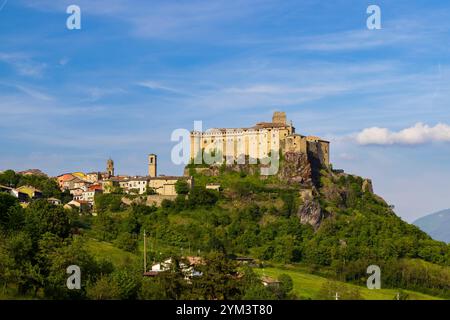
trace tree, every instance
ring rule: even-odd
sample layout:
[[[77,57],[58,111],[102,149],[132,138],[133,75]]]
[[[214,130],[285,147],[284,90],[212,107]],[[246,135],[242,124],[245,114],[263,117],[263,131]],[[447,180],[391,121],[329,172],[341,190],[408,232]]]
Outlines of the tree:
[[[279,275],[278,279],[280,282],[279,289],[278,294],[279,292],[279,298],[282,299],[289,297],[289,295],[293,289],[293,281],[291,277],[289,275],[285,274],[280,274],[282,275]]]
[[[0,184],[5,185],[9,187],[15,187],[18,185],[20,178],[20,176],[16,174],[13,170],[7,170],[0,174]]]
[[[39,268],[43,276],[43,290],[46,298],[57,299],[81,299],[85,297],[88,284],[97,281],[102,274],[108,274],[112,272],[112,265],[103,261],[98,262],[87,250],[84,239],[78,236],[73,238],[61,239],[52,234],[46,233],[39,242],[39,249],[37,259]],[[69,265],[78,265],[82,271],[81,282],[81,290],[69,290],[66,285],[67,275],[66,270]]]
[[[194,290],[200,299],[214,300],[216,299],[220,300],[235,299],[240,297],[242,293],[239,284],[237,266],[235,262],[229,259],[222,253],[210,253],[206,258],[204,264],[197,267],[198,271],[202,273],[202,276],[193,278],[193,284]]]
[[[111,277],[113,281],[117,283],[119,290],[119,294],[121,299],[136,299],[140,288],[140,284],[142,275],[138,270],[120,269],[122,270],[117,270],[113,273],[112,273]]]
[[[260,276],[255,273],[251,267],[245,266],[242,271],[243,273],[241,288],[242,287],[243,294],[242,299],[245,300],[274,300],[277,298],[273,291],[268,288],[262,284]]]
[[[14,197],[8,194],[0,192],[0,230],[8,231],[11,230],[19,230],[23,226],[24,222],[24,215],[22,207],[19,204],[18,200]]]
[[[116,223],[115,222],[113,218],[110,213],[104,212],[99,212],[99,214],[94,218],[93,222],[93,228],[101,240],[112,240],[116,238],[118,232]]]
[[[121,298],[121,294],[119,286],[115,280],[109,275],[102,275],[95,283],[88,285],[87,290],[87,298],[95,300],[117,300]]]
[[[95,195],[95,208],[97,212],[103,212],[107,211],[116,212],[120,211],[122,207],[122,195],[118,194],[108,193],[104,194],[99,194]]]
[[[283,201],[283,211],[284,215],[288,217],[295,213],[296,213],[297,205],[296,206],[295,194],[292,192],[284,192],[281,197]]]
[[[124,233],[120,233],[115,242],[117,246],[119,248],[129,252],[136,252],[137,248],[138,242],[136,237],[127,232],[122,232]]]
[[[175,184],[175,189],[178,195],[184,195],[188,194],[190,190],[189,185],[186,180],[180,179]]]
[[[26,210],[25,220],[27,229],[35,240],[40,238],[44,233],[49,232],[62,238],[65,238],[69,236],[70,228],[70,223],[67,212],[60,206],[55,206],[44,200],[39,200],[31,203]]]
[[[149,186],[146,187],[145,195],[153,195],[157,194],[157,193],[154,188],[153,188]]]
[[[218,195],[216,191],[205,189],[207,188],[201,187],[194,187],[191,191],[189,197],[189,205],[193,208],[197,206],[213,206],[218,200]]]

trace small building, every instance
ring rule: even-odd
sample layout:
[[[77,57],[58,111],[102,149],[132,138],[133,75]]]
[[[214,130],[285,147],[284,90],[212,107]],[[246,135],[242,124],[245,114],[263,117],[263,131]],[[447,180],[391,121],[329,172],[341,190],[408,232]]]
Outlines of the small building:
[[[104,193],[103,192],[102,189],[98,189],[94,188],[93,189],[89,188],[88,191],[84,191],[82,194],[82,200],[83,200],[92,204],[94,203],[95,195]]]
[[[263,276],[261,279],[262,284],[267,287],[277,287],[279,286],[281,282],[273,278],[267,276]]]
[[[85,190],[86,189],[78,188],[73,188],[75,189],[70,189],[69,191],[71,195],[75,198],[76,197],[82,196],[82,195]]]
[[[16,189],[11,189],[11,191],[10,193],[20,201],[18,202],[25,203],[26,203],[30,201],[30,198],[27,193],[22,192]]]
[[[43,192],[31,186],[22,186],[17,188],[18,191],[23,193],[27,194],[30,199],[39,199],[43,197],[42,193]]]
[[[87,188],[88,187],[89,187],[91,183],[88,182],[79,178],[75,178],[72,182],[73,184],[73,188],[81,188],[85,190],[86,192]]]
[[[193,277],[201,276],[203,274],[193,268],[198,265],[204,264],[203,258],[199,257],[194,257],[190,256],[185,258],[189,264],[187,265],[184,263],[180,263],[180,267],[183,272],[186,280],[187,280]],[[156,275],[160,272],[169,271],[173,262],[173,258],[169,258],[159,263],[154,264],[151,268],[151,272]]]
[[[100,172],[91,172],[86,174],[86,181],[90,182],[91,183],[95,183],[102,179],[102,176]]]
[[[149,178],[147,177],[131,177],[127,179],[119,182],[120,187],[128,193],[131,193],[131,191],[135,191],[139,194],[144,194],[146,191],[148,186],[148,182]]]
[[[56,177],[57,182],[61,190],[68,189],[70,189],[69,182],[71,180],[75,178],[71,173],[65,173],[67,174],[63,174]]]
[[[19,191],[19,190],[9,187],[2,185],[0,185],[0,192],[3,192],[11,195],[18,199],[20,203],[25,203],[29,202],[30,198],[27,193]]]
[[[52,198],[48,198],[47,201],[52,204],[55,205],[61,205],[62,202],[59,199],[51,197]]]
[[[173,261],[172,258],[170,258],[163,261],[164,262],[157,263],[152,265],[151,270],[151,271],[156,272],[162,272],[167,271],[169,270],[171,265]]]
[[[103,192],[105,193],[109,193],[116,187],[121,187],[121,181],[122,183],[129,178],[127,177],[124,176],[120,177],[113,177],[99,181],[100,185],[101,184]]]
[[[166,196],[177,196],[175,185],[179,180],[185,180],[191,188],[192,186],[192,181],[193,181],[192,177],[168,176],[161,176],[157,177],[149,178],[148,186],[154,190],[158,194]]]
[[[123,189],[126,193],[130,193],[133,191],[140,195],[145,194],[148,188],[152,188],[157,195],[166,196],[175,196],[177,195],[175,186],[178,180],[186,180],[189,186],[192,187],[192,177],[178,176],[169,176],[149,177],[151,176],[141,177],[137,176],[135,177],[129,177],[125,179],[117,180],[115,183]],[[107,180],[112,182],[112,179]]]
[[[73,200],[63,206],[66,209],[77,209],[81,212],[85,212],[90,210],[91,209],[91,205],[87,202],[82,200]]]
[[[206,184],[206,189],[211,190],[220,191],[220,189],[221,185],[218,183],[208,183],[210,184]]]

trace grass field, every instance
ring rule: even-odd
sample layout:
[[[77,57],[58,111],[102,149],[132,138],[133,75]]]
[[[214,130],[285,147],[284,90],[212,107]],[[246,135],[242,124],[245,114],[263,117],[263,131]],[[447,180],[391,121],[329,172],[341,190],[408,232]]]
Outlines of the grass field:
[[[90,239],[86,241],[87,248],[92,255],[97,258],[107,260],[114,264],[114,265],[119,267],[124,266],[128,264],[129,266],[129,262],[135,263],[139,258],[139,256],[135,254],[122,250],[116,247],[112,244],[107,242],[101,241],[94,239]]]
[[[292,277],[294,288],[293,290],[297,296],[306,299],[314,299],[321,288],[328,280],[326,278],[306,273],[300,270],[296,270],[292,268],[274,267],[268,268],[255,268],[254,270],[257,274],[271,277],[276,279],[280,274],[286,274]],[[391,289],[371,290],[367,288],[345,283],[342,285],[359,289],[363,298],[367,300],[393,300],[396,296],[399,290]],[[435,300],[439,298],[416,292],[405,290],[401,291],[408,294],[410,300]]]

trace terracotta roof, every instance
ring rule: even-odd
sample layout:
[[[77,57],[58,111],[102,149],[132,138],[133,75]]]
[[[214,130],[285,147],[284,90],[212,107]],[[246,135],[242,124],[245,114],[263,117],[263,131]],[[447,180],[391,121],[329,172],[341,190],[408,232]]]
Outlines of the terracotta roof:
[[[76,178],[70,173],[65,173],[67,174],[63,174],[57,177],[57,179],[63,182],[65,181],[69,181],[74,178]]]
[[[88,190],[91,191],[98,190],[102,190],[102,186],[98,184],[94,185],[92,185],[88,187]]]
[[[202,257],[194,256],[187,256],[186,259],[191,265],[197,265],[204,264],[204,261]]]

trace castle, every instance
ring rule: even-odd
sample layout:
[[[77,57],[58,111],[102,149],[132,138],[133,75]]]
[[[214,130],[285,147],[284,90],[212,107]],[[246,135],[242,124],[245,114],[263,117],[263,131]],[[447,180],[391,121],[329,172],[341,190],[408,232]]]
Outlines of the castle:
[[[278,111],[273,113],[272,122],[261,122],[252,127],[246,128],[216,128],[210,129],[204,132],[196,131],[192,131],[190,137],[191,144],[190,149],[190,156],[191,162],[198,163],[202,163],[201,160],[204,155],[219,152],[226,160],[227,164],[231,164],[247,157],[254,160],[259,159],[270,156],[271,152],[275,151],[279,151],[283,154],[290,152],[304,153],[315,159],[323,166],[329,166],[329,142],[318,137],[312,136],[306,136],[295,133],[295,128],[292,123],[287,121],[285,112]]]

